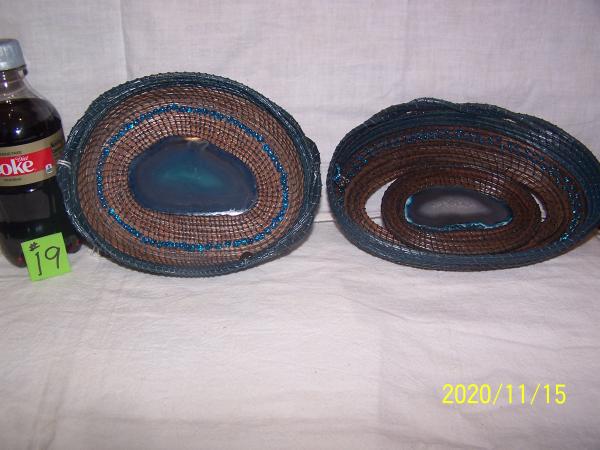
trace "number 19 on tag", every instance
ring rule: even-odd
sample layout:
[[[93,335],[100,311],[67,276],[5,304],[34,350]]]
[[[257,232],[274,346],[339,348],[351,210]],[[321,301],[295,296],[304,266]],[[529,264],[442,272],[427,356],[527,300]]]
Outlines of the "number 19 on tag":
[[[31,280],[35,281],[44,279],[70,272],[70,267],[62,233],[56,233],[24,242],[21,245],[29,273]]]

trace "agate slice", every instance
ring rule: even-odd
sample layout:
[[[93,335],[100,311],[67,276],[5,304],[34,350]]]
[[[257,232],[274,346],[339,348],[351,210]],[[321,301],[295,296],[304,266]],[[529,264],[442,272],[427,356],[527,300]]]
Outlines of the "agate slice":
[[[404,209],[405,218],[410,223],[417,225],[439,230],[480,229],[487,229],[494,228],[508,224],[513,216],[510,209],[504,202],[491,196],[470,189],[454,186],[434,186],[416,193],[407,199]]]
[[[138,155],[132,162],[129,169],[129,185],[133,196],[140,205],[148,209],[166,213],[182,215],[238,215],[252,208],[257,199],[257,190],[256,179],[247,165],[234,155],[209,142],[191,137],[171,136],[160,140]]]

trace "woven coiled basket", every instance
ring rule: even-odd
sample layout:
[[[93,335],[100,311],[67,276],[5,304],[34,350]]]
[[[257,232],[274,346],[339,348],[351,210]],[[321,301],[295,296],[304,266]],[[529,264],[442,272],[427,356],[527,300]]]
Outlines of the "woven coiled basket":
[[[427,269],[472,271],[508,268],[540,262],[566,252],[587,237],[600,223],[600,166],[593,154],[578,141],[554,125],[537,118],[511,112],[495,106],[479,104],[457,104],[435,99],[418,99],[382,111],[347,134],[337,147],[330,165],[327,180],[328,197],[334,215],[345,236],[359,247],[375,255],[397,263]],[[416,195],[429,189],[469,190],[503,205],[510,214],[509,219],[490,227],[478,222],[434,227],[412,221],[407,211]],[[366,212],[367,199],[388,184],[381,207],[382,224],[376,223]]]
[[[125,266],[158,274],[182,276],[210,276],[228,273],[250,267],[285,253],[305,236],[313,220],[320,193],[319,158],[317,149],[287,112],[257,92],[239,83],[216,76],[196,73],[173,73],[149,76],[131,81],[109,90],[94,101],[70,133],[58,177],[69,215],[80,233],[93,245]],[[136,194],[136,183],[143,182],[158,195],[166,194],[146,180],[145,167],[137,163],[150,149],[173,138],[212,147],[208,156],[204,147],[199,150],[204,159],[197,168],[184,168],[188,178],[201,171],[223,190],[240,183],[241,176],[231,174],[214,182],[212,173],[202,164],[235,164],[252,183],[241,187],[254,195],[249,207],[234,214],[216,210],[208,213],[179,209],[179,198],[172,197],[173,208],[154,208],[152,198],[140,201],[141,196]],[[159,165],[153,176],[161,183],[169,182]],[[163,165],[169,165],[169,145],[162,145]],[[181,189],[182,180],[173,177],[172,183]],[[143,168],[136,178],[131,175],[138,165]],[[170,201],[168,192],[162,203]]]

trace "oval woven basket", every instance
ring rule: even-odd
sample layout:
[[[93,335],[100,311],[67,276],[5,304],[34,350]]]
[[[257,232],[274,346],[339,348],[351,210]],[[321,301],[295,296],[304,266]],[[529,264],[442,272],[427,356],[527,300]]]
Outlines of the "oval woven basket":
[[[510,268],[539,262],[566,252],[587,237],[600,223],[600,163],[586,147],[562,130],[543,120],[485,104],[457,104],[435,99],[419,99],[385,109],[347,134],[336,148],[328,171],[327,186],[329,202],[337,222],[348,239],[367,252],[397,263],[426,269],[471,271]],[[510,219],[491,228],[477,224],[433,228],[411,220],[407,211],[415,194],[435,189],[467,189],[502,204],[512,213]],[[389,183],[381,207],[382,224],[377,224],[366,212],[366,201]]]
[[[64,159],[59,166],[58,179],[70,217],[81,234],[93,245],[125,266],[157,274],[181,276],[213,276],[245,269],[285,253],[305,236],[313,220],[320,193],[319,158],[317,149],[287,112],[257,92],[237,82],[216,76],[196,73],[170,73],[149,76],[122,84],[104,93],[95,100],[72,130],[67,141]],[[256,183],[250,186],[256,196],[248,208],[235,214],[219,213],[205,214],[185,213],[174,207],[172,211],[141,204],[133,186],[131,172],[139,165],[138,179],[156,190],[145,176],[148,164],[138,162],[143,153],[170,139],[184,139],[210,146],[210,152],[200,148],[200,153],[209,164],[237,164],[241,169],[223,180],[217,180],[224,189],[241,183],[239,173]],[[162,183],[166,180],[159,165],[153,176]],[[213,176],[211,170],[199,167],[206,172],[204,178]],[[222,155],[214,163],[214,154]],[[179,186],[179,179],[172,180]]]

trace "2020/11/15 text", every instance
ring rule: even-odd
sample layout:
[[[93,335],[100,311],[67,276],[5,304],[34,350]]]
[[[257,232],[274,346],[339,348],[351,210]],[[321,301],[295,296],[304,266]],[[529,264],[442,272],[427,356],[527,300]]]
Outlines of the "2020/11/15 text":
[[[501,383],[495,388],[488,384],[445,384],[442,389],[443,393],[442,404],[471,404],[494,405],[501,403],[512,405],[516,404],[532,406],[537,403],[564,405],[567,399],[566,384],[543,384],[539,383],[534,386],[527,386],[524,384],[515,385]]]

